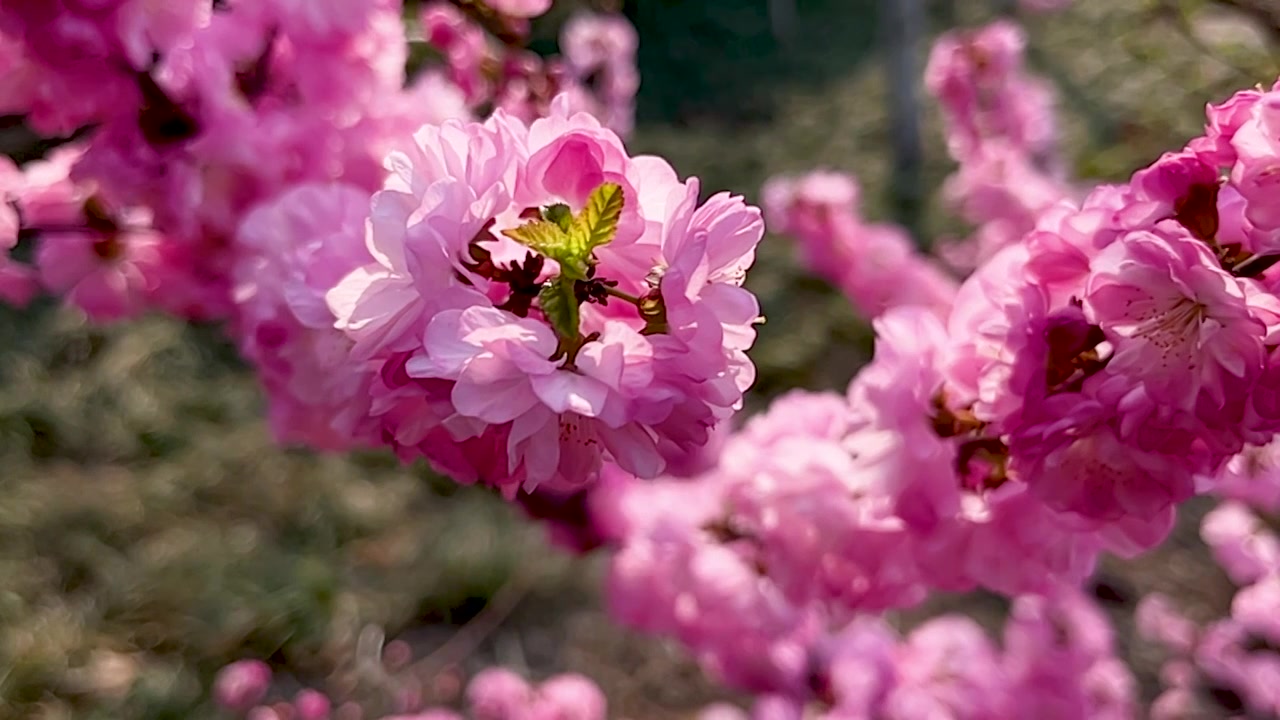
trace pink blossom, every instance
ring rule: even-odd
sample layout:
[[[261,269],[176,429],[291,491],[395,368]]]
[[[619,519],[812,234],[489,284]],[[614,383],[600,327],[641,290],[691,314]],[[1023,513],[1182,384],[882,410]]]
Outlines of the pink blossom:
[[[467,688],[467,700],[473,715],[478,720],[512,720],[521,717],[532,701],[534,691],[523,678],[512,671],[500,668],[491,668],[482,672],[472,679]]]
[[[848,395],[854,418],[851,444],[857,459],[857,475],[865,478],[872,488],[894,499],[894,513],[916,531],[928,533],[946,518],[958,514],[961,500],[961,480],[955,472],[956,447],[936,434],[932,421],[943,382],[940,352],[948,343],[946,331],[935,316],[918,308],[902,307],[886,314],[874,322],[877,338],[875,358],[850,385]]]
[[[795,436],[772,444],[767,453],[752,457],[741,450],[741,459],[753,461],[730,476],[729,500],[734,518],[746,534],[760,543],[759,559],[769,570],[769,575],[792,602],[835,601],[840,607],[870,611],[911,605],[923,597],[923,587],[909,555],[907,524],[893,514],[892,496],[876,490],[875,477],[859,471],[852,458],[838,444]],[[755,482],[747,482],[747,466],[765,475]]]
[[[643,477],[660,474],[665,454],[706,444],[710,429],[732,414],[755,374],[747,356],[759,312],[754,297],[740,287],[762,231],[758,212],[725,193],[697,206],[697,182],[680,183],[669,166],[652,158],[630,159],[617,136],[586,116],[560,113],[526,126],[500,112],[485,124],[450,123],[421,130],[412,145],[388,158],[392,177],[374,199],[369,244],[376,262],[348,274],[327,295],[339,327],[354,340],[353,357],[396,360],[415,384],[449,403],[432,421],[458,440],[505,444],[505,467],[484,478],[509,490],[551,481],[564,489],[592,482],[606,458]],[[570,355],[537,298],[538,289],[562,274],[559,263],[517,242],[512,236],[531,212],[560,203],[579,210],[604,183],[618,188],[621,207],[614,237],[592,253],[593,277],[580,279],[584,292],[599,279],[609,281],[585,302],[576,296],[582,331]],[[660,310],[660,325],[641,315],[640,306]],[[635,300],[609,302],[605,286]]]
[[[210,20],[210,5],[200,0],[177,0],[163,3],[152,0],[130,0],[93,8],[92,4],[55,0],[49,3],[6,3],[0,10],[0,25],[8,37],[5,42],[8,65],[16,66],[12,86],[7,90],[9,111],[33,111],[32,121],[36,130],[55,135],[69,134],[81,125],[130,116],[138,106],[140,90],[135,71],[145,71],[154,53],[162,54],[189,41],[192,33]],[[21,38],[20,48],[11,38]]]
[[[49,291],[64,295],[67,302],[82,310],[94,321],[109,321],[139,315],[145,307],[149,290],[153,287],[152,270],[158,263],[155,247],[158,241],[152,233],[141,230],[117,231],[98,236],[87,231],[53,232],[43,234],[36,252],[35,262],[42,283]],[[131,215],[145,223],[145,216]]]
[[[157,249],[163,239],[151,229],[149,213],[144,209],[119,209],[106,206],[94,185],[73,183],[69,176],[71,166],[79,157],[79,149],[65,147],[45,160],[32,163],[24,169],[24,185],[17,200],[25,222],[39,238],[35,253],[35,266],[43,286],[50,291],[64,295],[67,301],[85,312],[90,318],[102,321],[115,320],[140,314],[159,279],[160,258]]]
[[[1069,196],[1069,190],[1063,183],[1034,166],[1023,150],[1000,139],[984,142],[980,150],[965,158],[957,173],[948,178],[943,188],[944,199],[967,221],[980,227],[970,243],[976,245],[965,253],[966,260],[960,267],[973,268],[1004,247],[1019,241],[1034,228],[1041,213]],[[942,252],[955,254],[956,248],[943,248]]]
[[[349,358],[350,341],[334,327],[335,320],[324,300],[326,292],[343,276],[371,260],[364,244],[364,229],[369,205],[367,192],[346,185],[299,185],[273,202],[259,207],[245,218],[237,239],[242,248],[235,271],[238,312],[236,327],[241,351],[256,365],[270,400],[268,413],[274,434],[283,442],[303,442],[318,449],[344,449],[363,441],[353,423],[373,371]]]
[[[230,664],[221,669],[215,679],[213,691],[215,701],[223,708],[234,711],[245,712],[262,700],[266,693],[271,681],[272,673],[269,667],[263,662],[254,660],[242,660]]]
[[[833,171],[819,169],[800,176],[772,176],[762,187],[763,205],[766,222],[772,231],[794,235],[803,242],[800,248],[805,253],[809,267],[820,268],[843,264],[852,259],[834,252],[827,254],[822,251],[837,251],[841,248],[828,240],[838,234],[837,225],[857,218],[860,204],[861,188],[853,176]]]
[[[1277,684],[1280,680],[1280,659],[1273,652],[1254,652],[1250,646],[1259,641],[1275,643],[1274,636],[1267,632],[1266,625],[1230,617],[1212,624],[1205,630],[1204,639],[1198,647],[1195,657],[1204,674],[1214,685],[1234,692],[1244,707],[1260,714],[1274,714],[1280,710],[1280,695],[1277,691]],[[1260,610],[1274,614],[1276,609],[1274,598],[1259,597]]]
[[[862,616],[817,643],[812,655],[819,670],[815,694],[829,696],[834,702],[835,707],[854,716],[873,716],[885,698],[893,689],[898,672],[897,659],[901,651],[899,639],[893,629],[880,618]],[[757,716],[761,708],[757,705]]]
[[[462,89],[469,101],[474,103],[483,99],[491,89],[482,67],[489,56],[488,45],[484,31],[469,21],[462,13],[447,2],[431,2],[422,7],[420,17],[423,35],[427,42],[444,53],[450,73],[451,80]]]
[[[730,547],[713,544],[694,529],[663,522],[646,533],[635,537],[612,558],[607,585],[610,612],[616,619],[639,631],[672,635],[681,641],[713,676],[740,687],[755,689],[796,688],[802,686],[805,667],[805,647],[815,628],[807,612],[790,604],[774,589],[761,582],[754,569]]]
[[[1280,608],[1280,576],[1273,572],[1241,590],[1234,597],[1231,608],[1231,615],[1234,620],[1243,624],[1252,632],[1272,643],[1280,643],[1280,617],[1277,613]]]
[[[546,709],[545,717],[549,720],[607,720],[607,704],[604,695],[598,686],[585,676],[574,674],[563,674],[548,679],[539,685],[538,692],[543,705]]]
[[[773,230],[795,235],[806,268],[838,286],[864,317],[873,318],[898,305],[930,307],[940,314],[947,312],[955,291],[955,282],[934,262],[916,252],[908,235],[901,228],[887,224],[867,224],[858,215],[859,188],[853,177],[826,171],[818,171],[798,178],[779,176],[769,179],[762,191],[768,221]]]
[[[21,34],[29,56],[44,64],[43,88],[85,100],[83,112],[65,101],[66,112],[97,126],[70,174],[77,183],[94,189],[109,208],[145,208],[160,238],[154,245],[160,267],[147,291],[147,302],[167,311],[198,319],[224,318],[231,314],[232,239],[246,211],[297,182],[344,180],[372,189],[381,183],[380,161],[392,136],[435,116],[434,103],[401,103],[406,50],[398,3],[341,0],[228,3],[213,13],[209,2],[131,0],[93,7],[77,2],[41,14],[24,6],[7,20],[36,31]],[[57,38],[65,31],[78,39],[54,44],[64,49],[55,53],[43,45],[43,38]]]
[[[1047,395],[1076,380],[1075,375],[1087,371],[1080,357],[1099,343],[1078,306],[1070,304],[1051,312],[1048,296],[1042,285],[1027,280],[1027,270],[1031,257],[1025,246],[1015,245],[997,253],[965,281],[958,293],[947,324],[952,346],[946,358],[947,391],[953,403],[970,403],[977,418],[992,423],[1003,433],[1018,427],[1024,410],[1032,408]]]
[[[328,697],[318,691],[310,689],[306,689],[299,692],[295,697],[293,704],[300,720],[328,720],[330,716],[331,703]]]
[[[900,650],[896,661],[899,667],[898,684],[885,700],[885,715],[891,717],[923,717],[944,713],[957,718],[1003,718],[1009,710],[1005,706],[1008,679],[1004,677],[998,652],[982,628],[969,619],[960,617],[940,617],[932,620],[913,631]]]
[[[973,31],[954,31],[940,36],[933,46],[925,72],[925,86],[939,101],[944,111],[948,146],[953,158],[963,160],[979,149],[988,140],[1000,138],[1034,157],[1051,155],[1055,132],[1052,93],[1042,84],[1024,74],[1021,61],[1026,41],[1023,31],[1012,22],[998,21]]]
[[[1219,231],[1218,202],[1220,179],[1217,169],[1191,152],[1184,151],[1177,153],[1166,153],[1153,164],[1136,172],[1132,177],[1129,185],[1131,196],[1123,214],[1131,227],[1169,218],[1175,219],[1194,237],[1206,242],[1214,241]]]
[[[1125,666],[1115,659],[1112,632],[1101,610],[1076,590],[1063,589],[1045,596],[1025,596],[1016,599],[1004,632],[1004,668],[1014,686],[1013,707],[1034,708],[1045,717],[1078,718],[1132,718],[1135,708],[1136,684]]]
[[[1029,255],[1026,267],[1027,276],[1049,293],[1052,306],[1082,296],[1092,260],[1101,249],[1111,244],[1121,233],[1120,211],[1129,203],[1129,194],[1125,187],[1104,185],[1096,188],[1078,205],[1068,202],[1062,202],[1045,210],[1037,221],[1036,228],[1024,238]]]
[[[1027,482],[1032,491],[1051,508],[1076,515],[1105,531],[1111,550],[1128,556],[1161,542],[1172,527],[1175,506],[1194,493],[1192,457],[1143,450],[1123,440],[1112,422],[1117,410],[1104,401],[1070,394],[1052,397],[1037,408],[1043,420],[1028,425],[1011,439],[1012,470]]]
[[[561,31],[560,45],[569,75],[588,90],[597,105],[593,112],[605,126],[624,136],[630,134],[634,123],[634,101],[640,82],[635,60],[639,41],[636,30],[622,14],[602,14],[587,12],[578,12],[567,21]]]
[[[748,720],[749,716],[744,711],[737,707],[726,703],[715,703],[702,709],[697,716],[697,720]]]
[[[652,379],[653,346],[640,334],[620,321],[607,324],[599,341],[584,349],[576,364],[577,372],[568,372],[549,358],[556,354],[557,337],[546,325],[492,308],[472,307],[462,311],[450,310],[434,316],[424,339],[432,354],[406,365],[410,376],[441,378],[455,382],[450,398],[459,414],[493,426],[512,422],[512,435],[528,440],[527,450],[512,448],[507,459],[510,468],[522,467],[532,477],[588,478],[597,472],[601,452],[606,450],[621,467],[640,476],[654,477],[664,465],[652,435],[627,423],[628,397],[640,393]]]
[[[237,12],[256,12],[259,16],[254,21],[277,25],[281,31],[300,42],[320,44],[327,43],[341,43],[348,38],[366,28],[373,20],[376,13],[395,4],[386,0],[272,0],[267,2],[239,5],[233,10]]]
[[[1274,195],[1280,184],[1280,93],[1272,92],[1263,95],[1253,106],[1248,118],[1232,136],[1231,145],[1237,156],[1231,172],[1231,183],[1248,202],[1246,218],[1263,231],[1280,231],[1280,212],[1275,208]]]
[[[587,501],[592,522],[600,528],[601,534],[608,542],[621,543],[668,522],[681,526],[699,527],[708,523],[722,512],[723,488],[714,469],[693,478],[642,481],[609,466]]]
[[[1134,615],[1138,633],[1146,640],[1158,643],[1167,649],[1176,653],[1187,654],[1193,649],[1197,638],[1198,628],[1187,618],[1177,611],[1168,597],[1160,594],[1150,594],[1142,598]]]
[[[19,218],[14,205],[25,191],[26,180],[22,172],[7,158],[0,158],[0,300],[12,305],[20,306],[26,304],[38,289],[34,274],[29,267],[12,259],[9,253],[18,244],[20,228]]]
[[[539,16],[547,12],[552,4],[551,0],[487,0],[487,4],[495,10],[505,15],[521,18],[530,18]]]
[[[1220,498],[1242,502],[1265,511],[1274,511],[1280,508],[1280,440],[1274,440],[1263,446],[1249,446],[1230,459],[1210,482],[1209,491]]]
[[[1232,408],[1241,402],[1264,369],[1263,339],[1267,329],[1252,313],[1246,292],[1238,280],[1222,270],[1206,245],[1184,235],[1133,232],[1102,251],[1094,260],[1084,300],[1086,310],[1116,346],[1107,370],[1141,383],[1154,403],[1193,413],[1208,427],[1230,424]]]
[[[1007,595],[1047,592],[1061,584],[1079,584],[1093,572],[1103,544],[1096,532],[1078,527],[1060,513],[1048,508],[1020,483],[1009,482],[983,495],[962,496],[960,514],[931,535],[915,538],[915,551],[921,575],[931,587],[946,591],[964,591],[979,587]]]
[[[1280,541],[1246,505],[1228,501],[1220,504],[1205,516],[1201,526],[1201,536],[1212,552],[1216,561],[1234,582],[1240,585],[1246,585],[1254,582],[1280,567]]]
[[[1189,144],[1188,149],[1197,154],[1206,163],[1215,167],[1230,166],[1236,162],[1237,154],[1232,142],[1235,135],[1248,120],[1263,94],[1260,90],[1249,89],[1237,92],[1231,98],[1217,105],[1209,104],[1206,109],[1207,119],[1204,136],[1196,138]]]
[[[1152,720],[1183,720],[1188,717],[1193,717],[1192,713],[1196,710],[1197,706],[1195,692],[1182,688],[1171,688],[1158,696],[1152,704],[1149,716]]]

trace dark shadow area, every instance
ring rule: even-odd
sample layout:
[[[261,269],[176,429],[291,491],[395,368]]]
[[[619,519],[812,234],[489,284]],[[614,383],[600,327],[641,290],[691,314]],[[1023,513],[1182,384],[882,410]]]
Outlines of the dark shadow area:
[[[769,122],[777,111],[776,98],[780,90],[819,86],[845,74],[874,55],[877,17],[875,0],[797,0],[794,28],[785,38],[774,37],[767,0],[628,0],[623,9],[636,26],[640,35],[639,66],[643,80],[637,104],[637,124],[664,123],[682,126],[709,120],[734,127]]]

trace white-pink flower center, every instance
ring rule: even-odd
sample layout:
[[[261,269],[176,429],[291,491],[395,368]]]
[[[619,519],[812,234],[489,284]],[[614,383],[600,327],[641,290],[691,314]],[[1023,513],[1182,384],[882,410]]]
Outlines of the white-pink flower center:
[[[1207,317],[1207,306],[1193,298],[1184,296],[1170,305],[1160,306],[1154,304],[1134,327],[1133,335],[1142,338],[1161,351],[1162,358],[1166,360],[1173,356],[1191,363],[1198,344],[1200,327]]]

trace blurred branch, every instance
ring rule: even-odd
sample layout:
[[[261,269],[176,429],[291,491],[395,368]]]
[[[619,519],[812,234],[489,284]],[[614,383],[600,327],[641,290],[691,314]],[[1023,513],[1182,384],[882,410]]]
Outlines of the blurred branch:
[[[497,590],[482,610],[439,647],[426,657],[414,664],[413,675],[421,677],[432,677],[448,667],[457,665],[477,650],[484,641],[496,631],[531,590],[537,577],[531,572],[521,572],[509,580]]]
[[[1027,57],[1034,67],[1052,81],[1056,90],[1065,101],[1065,105],[1076,110],[1084,118],[1094,142],[1113,143],[1119,134],[1120,123],[1117,119],[1118,115],[1074,81],[1061,66],[1051,60],[1036,44],[1032,43],[1027,46]]]
[[[992,7],[996,14],[1010,16],[1015,15],[1017,11],[1017,5],[1016,0],[992,0]]]
[[[1171,22],[1185,41],[1202,54],[1220,63],[1224,66],[1244,77],[1248,77],[1253,74],[1247,69],[1235,63],[1202,41],[1196,34],[1191,20],[1183,9],[1177,4],[1176,0],[1161,0],[1153,9],[1154,13],[1167,19]]]
[[[924,196],[922,175],[923,153],[921,134],[921,112],[918,88],[917,53],[923,30],[924,19],[920,0],[880,0],[882,48],[885,54],[886,77],[889,96],[889,120],[893,162],[890,203],[895,220],[907,228],[922,248],[925,243],[922,233],[921,222],[924,206]]]
[[[504,17],[479,0],[450,0],[450,2],[462,12],[473,22],[504,44],[510,47],[519,48],[524,47],[525,37],[510,26]]]
[[[1280,43],[1280,4],[1275,0],[1211,0],[1219,5],[1234,9],[1244,14],[1259,23],[1269,34],[1275,42]]]

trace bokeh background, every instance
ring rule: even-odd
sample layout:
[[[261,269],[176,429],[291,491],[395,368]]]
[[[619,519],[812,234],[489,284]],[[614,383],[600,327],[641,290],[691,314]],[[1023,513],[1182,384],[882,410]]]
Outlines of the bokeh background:
[[[301,684],[343,691],[361,633],[373,627],[405,640],[435,673],[442,698],[455,691],[461,673],[497,662],[537,677],[563,670],[585,672],[607,689],[615,716],[652,719],[690,717],[703,703],[725,696],[674,648],[612,628],[600,607],[598,558],[571,559],[550,548],[539,530],[484,491],[457,487],[379,453],[328,458],[273,445],[261,418],[262,400],[254,381],[215,327],[190,326],[157,317],[110,327],[88,327],[73,313],[39,302],[24,311],[0,310],[0,718],[213,718],[206,689],[215,670],[238,657],[261,657]],[[631,0],[621,7],[639,28],[642,83],[632,151],[665,155],[683,175],[699,175],[707,194],[727,188],[755,200],[768,175],[825,167],[855,172],[863,184],[867,216],[904,221],[927,238],[965,232],[932,197],[951,166],[943,149],[935,106],[922,95],[924,166],[918,191],[931,200],[906,216],[888,181],[894,165],[877,0],[774,0],[795,15],[770,17],[770,0]],[[1058,84],[1065,153],[1078,176],[1114,181],[1200,131],[1205,103],[1280,75],[1280,6],[1265,0],[1079,0],[1063,13],[1023,17],[1031,40],[1030,66]],[[749,281],[768,317],[753,355],[760,371],[751,409],[791,387],[842,388],[871,351],[869,330],[830,287],[798,272],[785,239],[769,237]],[[1109,562],[1095,590],[1120,619],[1119,640],[1152,692],[1150,649],[1132,641],[1125,616],[1142,592],[1161,588],[1204,619],[1226,607],[1231,587],[1208,560],[1195,535],[1200,508],[1191,505],[1170,544],[1139,562]],[[991,19],[1003,3],[982,0],[926,1],[927,32],[916,59],[921,70],[929,37],[946,28]],[[905,625],[938,608],[959,609],[996,623],[1004,607],[993,597],[940,598],[899,618]],[[578,3],[565,2],[535,26],[537,50],[554,53],[557,26]],[[13,121],[0,134],[6,152],[24,160],[42,151]]]

